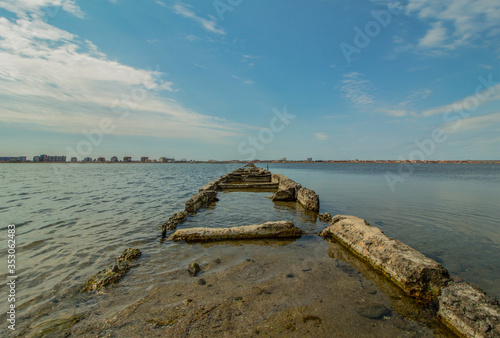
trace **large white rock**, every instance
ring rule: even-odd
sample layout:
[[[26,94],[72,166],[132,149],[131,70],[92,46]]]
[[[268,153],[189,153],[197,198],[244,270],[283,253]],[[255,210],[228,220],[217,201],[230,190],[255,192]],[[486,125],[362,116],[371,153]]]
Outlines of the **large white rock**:
[[[450,280],[448,272],[440,264],[398,240],[389,238],[378,228],[370,225],[364,220],[354,216],[337,215],[333,219],[331,225],[321,232],[319,236],[332,237],[340,242],[375,268],[383,273],[412,297],[425,301],[435,300]]]
[[[274,238],[297,238],[302,236],[303,231],[296,227],[293,222],[285,221],[277,221],[275,222],[268,222],[260,224],[251,225],[226,228],[211,228],[201,227],[177,230],[167,239],[175,241],[201,242],[206,241],[229,240],[251,239]]]

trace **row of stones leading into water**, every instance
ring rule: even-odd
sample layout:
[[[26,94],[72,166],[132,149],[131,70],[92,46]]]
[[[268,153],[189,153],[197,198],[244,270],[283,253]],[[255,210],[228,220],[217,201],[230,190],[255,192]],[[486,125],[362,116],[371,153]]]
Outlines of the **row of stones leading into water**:
[[[243,167],[235,170],[205,185],[185,203],[185,210],[175,213],[162,226],[162,237],[165,238],[167,230],[175,230],[177,226],[186,220],[188,216],[196,213],[200,208],[209,206],[218,200],[217,195],[218,191],[271,191],[275,192],[272,199],[274,201],[283,201],[298,202],[307,210],[315,212],[319,212],[319,197],[314,191],[303,187],[286,176],[279,174],[273,174],[266,170],[255,166],[251,163]]]
[[[461,336],[472,337],[500,337],[500,307],[497,301],[488,296],[479,288],[467,283],[455,283],[447,271],[438,263],[400,241],[389,238],[378,228],[370,225],[364,220],[353,216],[337,215],[332,220],[331,225],[321,232],[320,236],[337,241],[355,255],[361,258],[366,263],[385,275],[408,295],[431,306],[437,306],[437,315],[441,321]],[[208,206],[217,200],[217,191],[223,190],[270,189],[278,189],[273,196],[273,201],[298,201],[306,210],[319,211],[319,198],[314,191],[307,189],[285,176],[273,173],[250,164],[245,167],[236,170],[202,187],[186,204],[185,210],[172,216],[163,226],[163,237],[168,229],[172,230],[190,214],[195,213],[199,208]],[[267,223],[284,223],[294,235],[289,237],[299,237],[303,234],[290,222],[270,222],[259,225],[220,229],[197,228],[177,231],[168,239],[175,240],[200,241],[210,240],[259,238],[264,233],[266,237],[279,237],[282,229],[275,224],[274,228]],[[329,213],[320,216],[324,221],[329,220]],[[266,230],[262,232],[262,225]]]

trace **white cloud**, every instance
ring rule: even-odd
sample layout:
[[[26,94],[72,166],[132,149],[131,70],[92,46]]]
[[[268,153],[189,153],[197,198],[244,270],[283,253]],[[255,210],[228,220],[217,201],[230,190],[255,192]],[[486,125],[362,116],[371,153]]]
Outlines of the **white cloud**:
[[[411,111],[410,111],[403,109],[385,109],[379,111],[385,114],[385,115],[397,117],[402,117],[407,116],[414,113]]]
[[[444,43],[447,38],[447,33],[441,22],[438,22],[433,24],[431,29],[428,30],[426,34],[419,42],[419,46],[427,48],[439,47],[443,47]]]
[[[363,74],[356,72],[352,72],[344,75],[340,83],[340,90],[345,99],[352,104],[360,108],[368,106],[375,102],[375,98],[371,95],[367,93],[371,83],[367,80],[363,79]]]
[[[259,56],[252,55],[246,54],[245,55],[244,53],[243,58],[250,59],[258,59],[261,57]]]
[[[475,94],[464,98],[449,104],[432,108],[422,111],[421,115],[425,117],[440,114],[444,114],[448,112],[457,111],[476,109],[480,106],[486,103],[491,101],[500,100],[500,83],[493,86],[479,91]],[[477,88],[481,88],[480,86]]]
[[[314,135],[318,140],[325,141],[329,139],[329,137],[326,133],[322,132],[317,132],[315,133],[314,134]]]
[[[217,21],[215,17],[209,15],[209,19],[202,18],[196,15],[196,14],[192,9],[193,7],[189,5],[180,3],[176,3],[173,7],[175,13],[180,15],[184,17],[192,19],[202,26],[205,30],[218,35],[225,35],[226,33],[224,29],[217,26]]]
[[[163,97],[166,92],[173,92],[177,90],[172,82],[164,80],[160,71],[134,68],[109,59],[91,42],[44,22],[41,17],[19,13],[17,19],[0,18],[0,100],[3,104],[0,108],[0,122],[5,123],[28,123],[35,127],[53,131],[77,132],[98,127],[103,117],[110,118],[113,122],[116,134],[190,138],[222,143],[226,138],[238,135],[246,126],[230,123],[212,116],[204,115],[188,110],[174,100]]]
[[[430,0],[409,0],[406,9],[406,13],[410,15],[415,14],[424,22],[428,22],[432,25],[425,37],[421,39],[419,45],[422,47],[437,47],[441,46],[450,48],[467,43],[472,40],[479,37],[490,34],[497,34],[500,23],[500,2],[496,0],[444,0],[440,1]],[[446,31],[445,26],[450,27],[450,32]]]
[[[48,15],[49,17],[53,17],[57,15],[60,9],[72,14],[79,18],[83,18],[84,14],[77,4],[76,6],[75,0],[2,0],[0,3],[0,8],[3,8],[10,12],[14,13],[20,17],[26,18],[29,15],[34,15],[39,16]]]
[[[233,77],[235,79],[239,80],[243,83],[248,85],[256,83],[252,80],[248,79],[244,79],[239,77],[235,75],[230,76]]]
[[[445,124],[443,129],[445,133],[449,134],[468,131],[483,131],[487,129],[493,128],[497,131],[500,127],[500,112],[490,114],[470,117],[451,122]]]

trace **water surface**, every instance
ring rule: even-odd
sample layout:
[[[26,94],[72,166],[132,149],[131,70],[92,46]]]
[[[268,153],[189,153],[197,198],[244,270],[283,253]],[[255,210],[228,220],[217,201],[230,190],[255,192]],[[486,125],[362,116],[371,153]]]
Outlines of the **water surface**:
[[[160,241],[161,225],[174,212],[182,210],[186,200],[204,184],[242,165],[234,164],[2,164],[0,168],[3,186],[0,202],[1,231],[6,233],[8,224],[16,224],[18,292],[17,297],[19,323],[26,325],[81,312],[99,305],[103,300],[80,295],[79,290],[88,278],[107,265],[127,247],[136,247],[142,250],[141,266],[133,270],[123,283],[133,289],[125,302],[118,296],[105,296],[115,305],[107,307],[110,312],[130,306],[144,297],[140,291],[160,285],[195,259],[206,259],[207,250],[233,263],[217,269],[226,271],[246,262],[250,254],[257,257],[261,251],[268,255],[283,246],[272,244],[269,248],[237,249],[230,245],[222,245],[212,249]],[[500,297],[500,228],[499,224],[500,176],[498,165],[474,164],[428,164],[415,167],[414,172],[392,191],[384,178],[388,171],[398,173],[398,164],[269,164],[269,170],[286,175],[320,194],[321,212],[356,215],[379,227],[389,236],[399,239],[440,262],[454,275],[479,286],[495,297]],[[320,265],[328,249],[328,243],[313,236],[327,225],[285,204],[274,204],[264,196],[269,193],[233,193],[219,193],[220,201],[215,208],[201,210],[196,217],[190,217],[184,226],[231,226],[258,223],[270,220],[292,220],[310,235],[287,246],[290,252],[297,245],[310,254],[304,261]],[[275,257],[283,260],[283,266],[288,266],[287,255],[281,254]],[[6,289],[2,288],[0,297],[6,298]],[[1,251],[0,258],[6,260],[6,251]],[[6,311],[6,302],[2,302],[2,314]],[[264,278],[276,278],[275,273]]]

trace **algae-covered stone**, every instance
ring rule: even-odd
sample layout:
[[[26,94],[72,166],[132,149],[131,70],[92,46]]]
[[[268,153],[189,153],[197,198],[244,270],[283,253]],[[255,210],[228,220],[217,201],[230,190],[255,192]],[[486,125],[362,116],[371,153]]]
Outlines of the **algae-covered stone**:
[[[222,240],[260,239],[258,238],[297,238],[302,236],[303,231],[296,227],[293,222],[285,221],[278,221],[276,222],[268,222],[260,224],[227,228],[194,228],[178,230],[168,238],[169,240],[178,241],[184,240],[190,242],[217,241]]]
[[[189,275],[193,277],[197,275],[201,270],[201,269],[198,263],[194,262],[190,264],[189,263],[188,269]]]
[[[192,196],[185,204],[185,211],[189,213],[194,213],[202,207],[207,207],[211,204],[217,201],[217,191],[209,190],[205,190],[207,191],[202,191]]]
[[[166,235],[166,231],[169,230],[175,230],[179,224],[180,224],[186,220],[188,216],[188,212],[187,211],[183,211],[181,212],[175,213],[171,216],[167,222],[162,225],[162,236],[165,237]]]
[[[117,260],[120,261],[131,261],[136,259],[141,256],[142,252],[138,249],[128,248],[129,249],[124,250],[121,255],[117,257]]]
[[[116,258],[114,263],[109,265],[104,269],[100,271],[95,275],[90,278],[86,283],[83,290],[85,292],[98,291],[110,284],[115,284],[119,282],[123,277],[132,267],[131,262],[141,256],[141,251],[138,249],[127,248],[129,249],[124,250],[121,255]]]
[[[320,220],[324,222],[328,223],[332,221],[332,215],[330,213],[326,212],[324,214],[320,214],[319,217]]]

